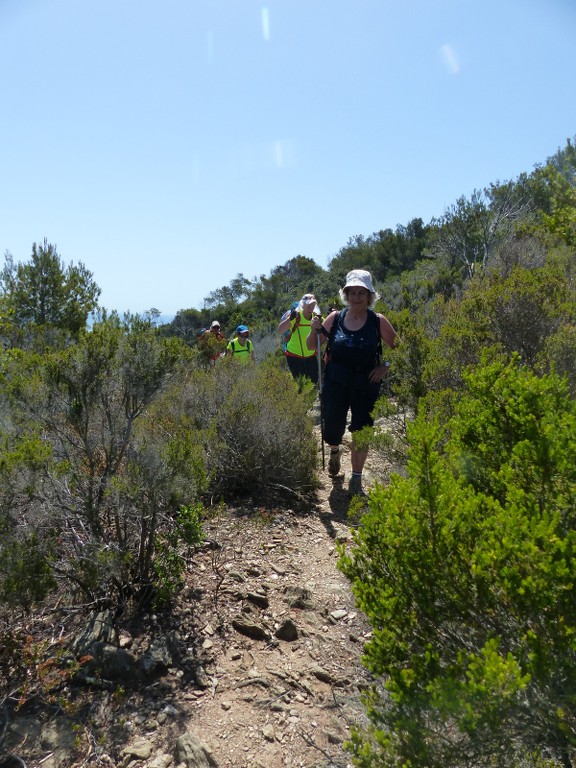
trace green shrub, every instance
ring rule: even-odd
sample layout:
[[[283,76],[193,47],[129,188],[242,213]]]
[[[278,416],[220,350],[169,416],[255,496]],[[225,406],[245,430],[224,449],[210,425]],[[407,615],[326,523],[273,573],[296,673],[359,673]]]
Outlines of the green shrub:
[[[568,322],[561,325],[546,341],[540,357],[540,368],[546,371],[555,370],[558,374],[567,377],[572,398],[576,395],[576,327],[573,322]]]
[[[22,535],[21,539],[9,537],[4,531],[0,533],[2,540],[0,544],[0,603],[10,607],[18,607],[29,611],[32,606],[41,602],[55,587],[55,581],[52,571],[50,553],[46,549],[46,542],[40,542],[36,533],[29,531]]]
[[[154,586],[153,603],[158,609],[167,606],[179,592],[183,585],[187,558],[190,548],[200,543],[203,539],[202,520],[203,507],[200,503],[190,506],[181,508],[176,516],[172,529],[166,532],[156,541],[154,563]]]
[[[81,592],[85,601],[123,602],[128,597],[148,599],[154,591],[156,545],[172,532],[173,518],[180,507],[195,503],[207,484],[203,450],[184,429],[166,429],[154,404],[167,392],[189,362],[186,348],[176,339],[162,339],[150,325],[136,320],[124,328],[117,320],[98,323],[65,350],[39,356],[24,353],[5,355],[0,370],[10,411],[4,422],[7,435],[0,449],[0,515],[17,518],[25,530],[21,540],[29,540],[33,531],[42,531],[44,543],[51,536],[54,546],[50,569],[59,582],[74,594]],[[12,582],[5,581],[5,593]]]
[[[229,499],[240,496],[251,497],[256,501],[274,500],[278,503],[292,504],[295,498],[307,495],[317,487],[317,445],[309,412],[312,391],[307,387],[302,393],[288,372],[271,365],[239,365],[234,360],[224,359],[209,372],[197,371],[190,373],[181,401],[182,415],[204,446],[211,495]]]
[[[53,555],[53,532],[50,526],[43,525],[39,490],[41,481],[51,464],[51,451],[45,440],[33,433],[16,436],[7,433],[0,436],[0,604],[27,610],[44,599],[56,586],[52,571]],[[11,414],[7,407],[4,415]]]
[[[407,479],[394,476],[388,488],[377,487],[370,497],[369,511],[362,517],[353,548],[339,562],[374,630],[363,661],[378,680],[366,697],[369,728],[355,730],[349,746],[356,765],[366,768],[435,768],[535,766],[550,758],[565,766],[573,764],[576,735],[576,604],[573,597],[576,590],[576,405],[567,396],[567,383],[556,376],[537,377],[514,358],[508,365],[497,361],[464,376],[466,388],[452,404],[453,415],[449,422],[421,414],[409,429],[411,447]]]
[[[293,503],[293,493],[307,494],[316,487],[317,448],[308,411],[308,404],[290,375],[283,371],[250,367],[233,380],[224,402],[215,419],[217,426],[216,439],[208,449],[209,461],[216,469],[213,485],[216,493],[250,495],[256,500],[283,499]]]

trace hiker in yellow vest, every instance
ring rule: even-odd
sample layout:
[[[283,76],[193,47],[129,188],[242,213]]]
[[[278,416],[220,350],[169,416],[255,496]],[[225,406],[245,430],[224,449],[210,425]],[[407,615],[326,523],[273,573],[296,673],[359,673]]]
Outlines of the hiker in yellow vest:
[[[314,315],[321,315],[315,296],[308,292],[302,298],[298,305],[283,317],[277,328],[278,332],[283,334],[289,330],[291,334],[284,352],[289,369],[294,379],[304,376],[310,379],[316,385],[318,381],[318,360],[314,349],[310,350],[306,342],[311,329],[311,320]]]
[[[233,359],[243,363],[254,362],[254,356],[253,345],[249,337],[249,330],[247,326],[243,325],[239,325],[236,329],[236,336],[228,343],[226,352],[227,356],[231,356]]]

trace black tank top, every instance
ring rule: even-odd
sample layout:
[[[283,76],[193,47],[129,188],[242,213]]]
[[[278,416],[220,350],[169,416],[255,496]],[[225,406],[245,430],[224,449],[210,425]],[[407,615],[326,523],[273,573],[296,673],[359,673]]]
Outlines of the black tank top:
[[[347,307],[335,319],[336,329],[333,335],[330,347],[330,360],[338,365],[354,371],[369,373],[378,363],[381,344],[380,340],[379,319],[372,309],[368,309],[367,323],[361,328],[354,331],[347,329],[344,325],[344,319],[347,312]]]

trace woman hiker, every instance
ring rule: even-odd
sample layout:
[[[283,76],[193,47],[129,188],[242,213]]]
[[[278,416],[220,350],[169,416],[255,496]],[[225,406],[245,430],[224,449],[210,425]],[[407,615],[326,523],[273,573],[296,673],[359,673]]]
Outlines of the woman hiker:
[[[366,426],[373,426],[372,412],[379,394],[381,381],[388,375],[388,364],[380,360],[381,340],[391,348],[395,345],[397,335],[392,325],[382,314],[376,313],[370,308],[379,297],[373,286],[371,274],[367,271],[358,269],[348,272],[344,286],[340,291],[340,297],[346,306],[341,312],[333,311],[323,323],[320,317],[312,317],[310,334],[306,340],[309,350],[317,350],[319,336],[322,342],[329,340],[328,349],[329,358],[325,368],[322,390],[323,438],[331,447],[328,468],[329,474],[334,477],[340,473],[340,447],[346,426],[347,412],[351,411],[350,431],[353,435],[351,454],[352,474],[349,485],[350,495],[364,495],[362,484],[362,474],[368,451],[357,447],[354,441],[354,433]]]
[[[278,332],[283,334],[290,329],[291,333],[286,345],[285,354],[288,367],[294,379],[304,376],[310,379],[314,384],[318,384],[318,362],[316,356],[316,349],[310,349],[306,344],[311,328],[311,320],[314,315],[321,315],[315,296],[308,292],[302,298],[296,307],[282,319],[277,328]]]

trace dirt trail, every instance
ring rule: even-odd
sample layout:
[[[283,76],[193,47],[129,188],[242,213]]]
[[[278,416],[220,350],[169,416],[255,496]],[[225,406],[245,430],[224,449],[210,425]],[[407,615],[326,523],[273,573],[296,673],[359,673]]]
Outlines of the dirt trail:
[[[207,544],[193,556],[180,599],[168,619],[152,617],[144,627],[121,627],[120,646],[140,659],[160,636],[173,642],[179,649],[162,675],[145,685],[81,690],[76,697],[84,717],[31,717],[25,714],[12,725],[8,747],[27,759],[28,767],[57,768],[175,768],[186,765],[176,747],[182,734],[191,734],[203,743],[210,757],[205,765],[240,768],[344,768],[351,764],[342,744],[350,735],[350,726],[365,720],[359,697],[370,679],[359,661],[370,629],[355,604],[347,581],[337,568],[338,544],[352,541],[348,517],[349,498],[346,489],[350,471],[348,442],[341,457],[344,476],[333,482],[324,471],[316,508],[279,511],[229,508],[204,523]],[[366,480],[384,476],[383,467],[369,457]]]
[[[204,555],[200,567],[205,575],[202,630],[208,661],[206,670],[213,683],[201,694],[190,693],[189,725],[210,747],[218,765],[242,768],[280,768],[286,766],[346,766],[349,762],[342,746],[351,725],[364,719],[359,694],[369,680],[360,663],[363,643],[370,633],[365,621],[357,610],[347,582],[337,568],[337,543],[351,540],[347,516],[349,502],[346,485],[349,470],[349,452],[345,448],[342,464],[346,476],[334,482],[323,472],[318,508],[305,513],[283,513],[265,524],[240,515],[214,521],[213,535],[222,547]],[[223,576],[218,602],[209,604],[215,586]],[[263,640],[247,637],[243,632],[258,634],[256,627],[264,628]]]

